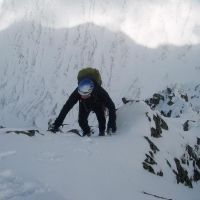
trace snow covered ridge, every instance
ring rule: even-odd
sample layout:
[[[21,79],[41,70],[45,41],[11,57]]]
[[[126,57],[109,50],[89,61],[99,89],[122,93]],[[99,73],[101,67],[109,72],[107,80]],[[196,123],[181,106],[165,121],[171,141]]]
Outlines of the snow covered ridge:
[[[168,165],[176,176],[177,182],[178,183],[180,182],[192,188],[192,182],[199,181],[200,179],[200,141],[199,134],[194,135],[195,130],[199,130],[200,124],[200,84],[195,85],[193,84],[189,86],[182,85],[178,86],[168,87],[164,90],[158,93],[155,93],[152,98],[146,99],[145,101],[156,114],[149,116],[149,113],[147,113],[148,120],[152,123],[156,124],[151,129],[151,137],[158,138],[163,137],[162,133],[163,130],[170,131],[170,125],[163,120],[164,117],[167,122],[167,117],[173,118],[173,121],[178,121],[179,123],[178,128],[175,133],[179,134],[185,141],[185,137],[194,137],[194,141],[192,145],[185,142],[184,147],[182,150],[182,155],[179,156],[179,158],[175,157],[169,162],[168,158],[165,159]],[[163,176],[162,170],[154,170],[152,166],[158,165],[154,158],[156,153],[160,151],[154,143],[147,137],[144,138],[149,142],[151,151],[146,155],[146,159],[143,164],[144,168],[151,172],[160,176]],[[172,167],[171,162],[175,163],[176,166],[176,170]],[[185,132],[189,130],[189,133]]]
[[[160,111],[163,116],[168,117],[178,118],[187,113],[192,112],[194,115],[199,116],[200,114],[200,84],[195,85],[193,84],[190,86],[183,86],[185,85],[180,86],[174,85],[176,86],[168,87],[160,92],[156,93],[150,98],[145,100],[145,101],[153,110],[157,110]]]
[[[143,168],[149,172],[162,177],[166,178],[169,174],[168,170],[170,170],[171,175],[174,175],[177,181],[177,183],[181,183],[191,188],[193,187],[193,182],[196,182],[200,180],[200,138],[199,131],[200,123],[191,129],[192,130],[185,129],[185,124],[183,124],[184,118],[182,120],[180,115],[179,118],[169,119],[161,115],[159,111],[148,110],[146,107],[145,117],[147,118],[149,123],[147,123],[143,126],[150,128],[144,136],[144,140],[145,139],[149,145],[149,149],[145,154],[145,158],[143,162]],[[128,101],[125,103],[134,104],[141,104],[140,101]],[[169,93],[172,93],[170,89],[168,88]],[[174,152],[180,152],[177,154]],[[190,116],[187,114],[188,118]],[[156,107],[153,108],[156,109]]]
[[[150,172],[159,176],[164,176],[163,170],[167,170],[161,167],[163,167],[161,163],[164,158],[168,166],[172,171],[176,177],[177,183],[181,183],[191,188],[194,186],[192,182],[196,182],[200,180],[200,138],[193,135],[189,135],[189,137],[193,137],[194,142],[191,144],[188,143],[188,134],[183,131],[177,130],[171,135],[172,139],[177,136],[180,138],[174,144],[175,146],[173,148],[182,148],[182,152],[179,156],[175,155],[170,155],[170,149],[165,149],[161,146],[157,148],[157,143],[160,143],[158,139],[162,137],[163,142],[165,142],[167,136],[163,134],[169,134],[172,126],[168,127],[169,122],[167,123],[163,120],[160,114],[156,113],[150,114],[152,116],[149,116],[149,113],[146,113],[149,121],[151,124],[151,137],[144,136],[148,143],[150,148],[149,152],[145,154],[146,157],[143,163],[143,167]],[[179,142],[181,142],[180,147],[179,147]],[[166,157],[162,155],[168,155]],[[162,156],[164,157],[161,159]]]
[[[68,144],[76,137],[80,142],[84,140],[89,140],[92,145],[94,141],[98,143],[99,147],[105,146],[105,153],[107,153],[106,149],[114,142],[114,148],[117,154],[117,157],[121,157],[126,167],[128,167],[126,156],[121,154],[121,150],[127,149],[130,153],[129,149],[131,148],[131,154],[134,152],[139,155],[139,159],[134,153],[130,159],[136,162],[136,169],[140,168],[142,171],[146,171],[163,179],[171,184],[175,182],[179,184],[180,183],[190,188],[195,187],[200,178],[200,147],[199,126],[194,127],[187,131],[184,131],[182,122],[186,119],[178,118],[168,118],[161,115],[159,111],[153,110],[142,101],[131,101],[117,110],[117,118],[118,130],[116,135],[109,137],[105,137],[105,143],[100,144],[101,138],[97,137],[94,135],[89,138],[81,138],[74,134],[69,134],[65,131],[57,134],[57,137],[63,138],[63,135],[68,135],[68,138],[65,138]],[[50,138],[51,138],[51,142],[55,134],[40,130],[21,130],[1,128],[0,133],[3,134],[10,135],[16,132],[22,139],[27,132],[27,136],[37,136],[37,142]],[[84,147],[84,151],[88,151],[87,148],[92,148],[91,152],[96,150],[91,146],[89,147]],[[29,150],[35,152],[33,143]],[[68,153],[71,154],[75,147],[71,147]],[[131,173],[134,168],[133,168],[128,172]],[[1,158],[5,157],[3,153]],[[116,144],[116,140],[120,142]],[[125,156],[124,161],[122,158]],[[79,163],[81,166],[83,163]]]

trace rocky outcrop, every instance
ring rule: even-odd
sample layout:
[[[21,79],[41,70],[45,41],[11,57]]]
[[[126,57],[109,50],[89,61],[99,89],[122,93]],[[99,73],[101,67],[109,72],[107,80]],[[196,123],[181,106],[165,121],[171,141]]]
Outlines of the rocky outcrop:
[[[150,108],[154,110],[158,110],[163,116],[167,117],[171,117],[178,118],[183,114],[189,109],[193,110],[194,112],[199,114],[200,112],[199,100],[200,98],[200,85],[194,85],[190,87],[184,86],[178,86],[176,85],[172,87],[167,87],[166,89],[154,94],[153,95],[153,96],[145,100],[145,101]]]
[[[162,170],[153,169],[155,168],[153,167],[157,165],[157,161],[156,163],[154,156],[159,150],[157,146],[146,136],[144,137],[149,144],[149,146],[151,150],[147,153],[145,155],[146,157],[142,164],[143,164],[143,168],[149,172],[155,174],[159,176],[163,176],[163,174]]]
[[[192,180],[189,178],[187,170],[183,168],[179,159],[178,158],[174,158],[174,159],[176,166],[177,170],[173,170],[174,174],[175,173],[177,181],[177,183],[182,183],[191,188],[193,187],[192,184]]]
[[[178,184],[182,184],[190,188],[194,188],[193,187],[194,182],[200,181],[200,138],[197,138],[196,143],[194,146],[187,144],[183,152],[182,156],[178,157],[171,157],[169,160],[165,159],[167,165],[175,176],[175,178]],[[163,131],[169,130],[167,122],[161,117],[157,111],[153,112],[145,112],[146,116],[150,125],[150,131],[151,137],[144,136],[145,140],[148,142],[150,150],[145,154],[144,160],[142,164],[144,169],[153,174],[160,176],[164,176],[165,170],[160,167],[161,165],[160,161],[157,156],[162,149],[158,148],[157,141],[159,142],[164,135],[162,135]],[[186,120],[182,125],[184,131],[189,131],[193,127],[198,126],[197,122],[193,120]],[[182,135],[182,139],[186,138]]]
[[[37,135],[35,134],[39,134],[43,135],[44,134],[40,133],[40,131],[35,129],[25,130],[8,130],[8,128],[1,126],[0,125],[0,129],[5,129],[5,133],[9,134],[10,133],[18,134],[22,134],[26,135],[30,137]]]
[[[153,152],[155,155],[157,151],[159,151],[158,147],[146,136],[143,137],[147,140],[147,141],[149,144],[150,148]]]
[[[200,180],[200,149],[198,141],[198,137],[197,140],[197,144],[193,147],[189,146],[191,145],[186,145],[185,150],[185,151],[181,157],[179,158],[174,158],[174,162],[176,167],[176,169],[173,169],[172,166],[168,160],[166,160],[167,164],[171,169],[174,174],[176,175],[176,179],[178,184],[181,183],[188,187],[193,188],[193,182],[196,182]],[[191,169],[192,166],[192,171]]]
[[[155,128],[153,127],[151,127],[151,136],[153,137],[157,137],[155,138],[161,137],[162,131],[162,129],[167,130],[168,130],[168,126],[166,122],[157,114],[158,115],[153,115],[153,119],[155,123]]]
[[[180,183],[184,183],[187,186],[192,187],[192,182],[196,182],[200,180],[200,158],[198,154],[199,148],[198,144],[193,148],[189,145],[186,146],[185,152],[181,158],[181,161],[177,159],[175,159],[175,161],[177,168],[176,177],[177,175],[177,183],[182,182]],[[193,170],[190,175],[190,177],[189,178],[188,171],[182,166],[188,166],[191,165],[193,166]]]
[[[157,105],[160,105],[158,104],[162,101],[164,101],[164,96],[158,93],[154,93],[156,94],[153,94],[153,97],[146,100],[144,101],[153,109],[155,109]]]
[[[37,130],[14,130],[10,131],[6,131],[6,133],[13,133],[18,134],[22,134],[26,135],[30,137],[34,136],[39,133],[41,133]]]
[[[183,125],[183,129],[184,131],[188,131],[190,128],[192,123],[196,123],[195,122],[194,120],[186,120],[186,121]]]

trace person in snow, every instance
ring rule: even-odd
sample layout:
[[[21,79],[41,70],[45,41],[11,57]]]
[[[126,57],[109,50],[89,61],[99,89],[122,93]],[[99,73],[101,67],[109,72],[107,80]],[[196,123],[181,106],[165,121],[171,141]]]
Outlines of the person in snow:
[[[98,121],[99,127],[99,136],[104,136],[105,134],[106,127],[105,108],[107,108],[109,112],[109,117],[107,125],[107,132],[113,131],[112,132],[116,132],[116,112],[115,105],[110,97],[106,91],[93,78],[89,77],[84,77],[83,79],[78,82],[78,86],[72,93],[64,105],[59,115],[53,124],[50,130],[51,131],[55,133],[55,132],[59,131],[59,128],[62,124],[65,118],[68,113],[77,102],[79,102],[79,109],[78,122],[83,132],[83,136],[90,136],[91,134],[90,126],[88,124],[88,117],[91,111],[93,111],[96,115]]]

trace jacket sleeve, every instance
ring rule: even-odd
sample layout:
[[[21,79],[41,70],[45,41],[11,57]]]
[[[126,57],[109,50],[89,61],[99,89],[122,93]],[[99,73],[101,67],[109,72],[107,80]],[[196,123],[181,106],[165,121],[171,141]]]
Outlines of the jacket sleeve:
[[[79,100],[79,96],[77,88],[76,88],[70,96],[66,102],[61,110],[59,115],[55,121],[54,124],[56,128],[59,128],[62,124],[65,118],[68,113],[72,108],[78,101]]]
[[[107,109],[108,107],[109,115],[109,119],[108,123],[115,125],[116,125],[116,110],[115,105],[108,93],[101,87],[100,86],[99,92],[104,104]]]

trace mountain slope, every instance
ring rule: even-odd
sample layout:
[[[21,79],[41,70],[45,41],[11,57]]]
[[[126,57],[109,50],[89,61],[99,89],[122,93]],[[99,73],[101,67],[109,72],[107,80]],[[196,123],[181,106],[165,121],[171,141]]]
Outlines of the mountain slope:
[[[1,50],[0,76],[1,82],[0,87],[1,97],[0,95],[1,121],[3,125],[13,127],[17,126],[24,127],[25,125],[30,126],[46,127],[48,120],[56,117],[61,108],[68,96],[77,85],[76,77],[79,70],[83,67],[88,66],[97,67],[101,72],[103,81],[103,85],[110,93],[114,99],[116,104],[120,104],[120,100],[122,96],[128,96],[134,98],[142,98],[147,97],[171,83],[179,83],[197,82],[199,78],[198,74],[199,68],[198,69],[199,58],[198,54],[200,46],[185,46],[181,47],[167,46],[160,47],[156,49],[151,49],[138,45],[127,36],[121,32],[112,32],[105,28],[89,23],[70,28],[59,29],[47,28],[33,21],[25,22],[27,21],[14,24],[0,33]],[[190,78],[185,75],[190,74]],[[179,73],[183,74],[181,77]]]
[[[183,180],[182,185],[177,175],[179,171],[174,158],[176,158],[181,161],[181,166],[188,171],[188,177],[193,179],[193,174],[194,166],[200,172],[200,168],[188,156],[184,157],[189,164],[184,164],[181,159],[185,150],[188,145],[198,147],[196,153],[199,157],[199,143],[197,144],[198,131],[190,131],[190,133],[184,131],[179,119],[173,120],[162,117],[168,126],[162,126],[160,138],[152,135],[152,128],[156,128],[155,117],[160,115],[159,113],[150,109],[144,102],[132,103],[131,102],[119,108],[117,115],[118,130],[116,135],[104,137],[96,137],[97,132],[89,138],[81,138],[74,134],[66,133],[66,130],[78,126],[75,124],[63,129],[64,133],[54,135],[40,130],[44,135],[37,134],[35,137],[28,137],[23,134],[16,135],[11,134],[5,134],[6,129],[0,129],[1,137],[0,143],[1,151],[0,157],[1,161],[1,179],[0,186],[4,188],[2,191],[2,199],[7,200],[12,196],[16,200],[20,195],[20,199],[33,198],[37,195],[44,199],[45,194],[50,199],[54,199],[50,193],[61,197],[56,199],[108,199],[112,198],[117,200],[123,198],[128,200],[134,198],[142,200],[149,199],[157,199],[154,195],[169,199],[188,199],[197,200],[199,197],[199,183],[191,181],[193,189],[190,189]],[[96,122],[91,119],[92,126],[96,127]],[[12,188],[7,191],[9,184],[12,184]],[[154,173],[147,172],[152,167]],[[18,182],[14,181],[10,182],[11,179],[19,180]],[[20,180],[22,183],[20,187],[18,185]],[[155,145],[150,145],[149,140]],[[35,186],[38,181],[40,186]],[[156,146],[159,150],[151,147]]]

